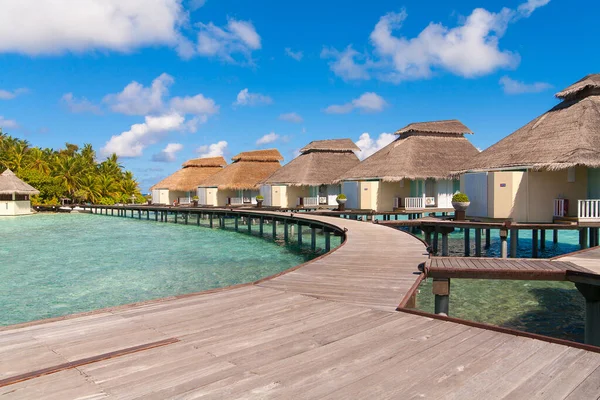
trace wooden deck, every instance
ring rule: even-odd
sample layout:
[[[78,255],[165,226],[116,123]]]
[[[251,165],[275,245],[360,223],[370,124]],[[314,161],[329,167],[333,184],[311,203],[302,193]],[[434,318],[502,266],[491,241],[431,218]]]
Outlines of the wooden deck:
[[[510,259],[463,257],[433,257],[423,264],[423,269],[427,276],[437,278],[490,279],[535,280],[564,281],[568,280],[568,272],[574,272],[582,274],[594,275],[594,272],[571,261],[555,261],[540,259]]]
[[[555,261],[569,262],[577,265],[593,272],[600,275],[600,247],[593,248],[570,254],[554,258]]]
[[[407,398],[484,399],[506,398],[591,399],[600,396],[600,354],[572,347],[433,318],[392,311],[415,281],[417,265],[425,261],[424,244],[406,233],[373,224],[315,216],[302,216],[319,219],[348,229],[348,242],[332,254],[270,281],[227,290],[110,309],[62,320],[0,329],[0,393],[2,399],[85,399],[245,398],[366,399]],[[34,378],[36,371],[70,363],[74,367]],[[22,375],[19,383],[11,383],[11,377]]]

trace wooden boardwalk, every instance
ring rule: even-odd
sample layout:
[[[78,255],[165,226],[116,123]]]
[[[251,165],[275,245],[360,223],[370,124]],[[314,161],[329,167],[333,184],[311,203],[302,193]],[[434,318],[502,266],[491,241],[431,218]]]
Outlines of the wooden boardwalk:
[[[287,398],[366,399],[407,398],[482,399],[508,398],[589,399],[600,396],[600,354],[572,347],[433,318],[392,311],[415,281],[417,265],[425,260],[424,245],[408,234],[373,224],[308,215],[348,229],[348,243],[332,254],[270,281],[238,288],[111,309],[57,321],[0,329],[0,381],[0,398],[5,399],[104,399],[186,399]],[[70,363],[72,368],[11,384],[9,378]]]
[[[564,262],[569,262],[577,265],[593,272],[600,275],[600,247],[593,248],[574,253],[563,256],[556,257],[554,260]]]

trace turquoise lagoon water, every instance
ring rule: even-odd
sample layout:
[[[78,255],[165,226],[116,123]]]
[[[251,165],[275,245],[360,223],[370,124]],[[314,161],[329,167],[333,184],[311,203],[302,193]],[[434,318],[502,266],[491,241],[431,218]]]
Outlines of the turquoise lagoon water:
[[[276,242],[228,230],[212,229],[190,225],[155,222],[86,214],[39,214],[31,216],[0,218],[0,325],[6,325],[169,296],[189,293],[253,281],[283,271],[313,258],[319,254],[293,244],[286,244],[279,238]],[[332,237],[332,246],[339,243],[339,238]],[[264,235],[272,233],[269,225]],[[310,235],[303,242],[310,245]]]

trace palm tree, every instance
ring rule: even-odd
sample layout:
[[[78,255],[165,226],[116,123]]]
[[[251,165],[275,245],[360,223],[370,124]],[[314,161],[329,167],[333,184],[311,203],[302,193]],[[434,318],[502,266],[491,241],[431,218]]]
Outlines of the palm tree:
[[[113,176],[103,174],[99,176],[98,181],[99,189],[101,197],[110,198],[115,198],[119,196],[120,188],[119,184]]]
[[[95,175],[91,174],[85,174],[79,181],[79,189],[75,192],[82,197],[82,200],[91,201],[89,202],[95,203],[102,197],[100,184],[99,180]]]
[[[50,174],[50,169],[49,158],[45,152],[39,148],[35,147],[30,149],[26,154],[26,159],[25,164],[26,168],[34,170],[41,172],[45,174]]]
[[[69,195],[73,195],[78,188],[80,179],[81,166],[76,158],[65,156],[57,156],[55,160],[56,160],[54,172],[54,176],[59,177],[62,183],[66,189]]]

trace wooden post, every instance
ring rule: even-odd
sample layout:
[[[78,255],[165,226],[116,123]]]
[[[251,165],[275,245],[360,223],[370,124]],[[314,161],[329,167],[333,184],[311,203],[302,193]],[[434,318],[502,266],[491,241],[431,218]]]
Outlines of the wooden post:
[[[425,242],[426,242],[428,246],[432,246],[432,230],[429,226],[428,228],[423,228],[423,231],[425,235]]]
[[[501,249],[501,258],[507,258],[508,254],[507,239],[508,234],[508,230],[506,229],[500,229]]]
[[[559,239],[558,235],[558,231],[559,230],[555,229],[553,231],[553,243],[556,244],[558,243]]]
[[[299,247],[300,246],[302,246],[302,238],[303,240],[302,233],[302,226],[299,222],[298,225],[298,234],[297,239]]]
[[[435,296],[435,314],[440,314],[449,315],[449,306],[450,284],[450,279],[434,278],[433,280],[432,291]],[[447,235],[447,233],[442,233],[443,235]]]
[[[476,228],[475,231],[475,251],[476,257],[481,257],[482,254],[481,249],[481,238],[482,232],[481,228]]]
[[[485,229],[485,249],[489,249],[491,245],[491,230],[489,229]]]
[[[588,248],[588,232],[587,228],[583,228],[579,230],[580,241],[580,245],[581,249],[585,249]]]
[[[210,213],[209,216],[209,227],[212,228],[213,228],[214,224],[213,217],[214,217],[212,213]]]
[[[328,252],[329,252],[331,248],[330,233],[326,228],[324,228],[325,242],[325,251]]]
[[[174,223],[177,224],[178,222],[178,214],[179,214],[176,210],[175,212],[174,219]]]
[[[465,257],[471,256],[470,255],[470,230],[469,228],[465,228],[464,231],[464,253]]]
[[[237,232],[239,229],[239,215],[235,215],[234,220],[234,230]]]
[[[437,225],[435,228],[433,242],[433,253],[436,254],[438,253],[439,232],[439,228]]]
[[[259,221],[259,233],[262,238],[264,231],[263,225],[264,223],[264,219],[263,216],[260,216]]]
[[[273,239],[275,239],[277,235],[277,222],[274,217],[272,220],[272,235]]]
[[[146,214],[147,218],[145,219],[149,220],[150,218],[150,210],[147,210],[147,216]]]
[[[316,249],[316,228],[313,226],[311,226],[311,247],[312,251],[315,251]]]
[[[200,215],[198,212],[196,215],[196,222],[197,226],[200,226]]]
[[[111,208],[111,216],[114,216],[114,209]]]
[[[442,230],[442,256],[449,256],[448,237],[448,231],[446,230]]]
[[[251,234],[252,232],[252,219],[253,218],[249,217],[247,219],[247,225],[248,233]]]
[[[540,248],[541,250],[545,250],[546,246],[546,231],[545,229],[541,229],[540,232]]]
[[[286,220],[284,220],[284,241],[287,242],[288,242],[289,238],[289,228],[288,221]]]
[[[138,219],[141,219],[141,210],[138,210]]]
[[[584,297],[586,301],[585,312],[585,335],[584,342],[591,345],[600,346],[600,286],[583,283],[574,283],[579,291]]]
[[[514,228],[513,227],[510,231],[510,257],[512,258],[516,258],[517,256],[518,242],[518,229]]]
[[[537,229],[533,229],[532,232],[532,258],[538,258],[538,231]]]
[[[184,217],[185,225],[188,225],[189,213],[190,212],[188,212],[184,214]]]

